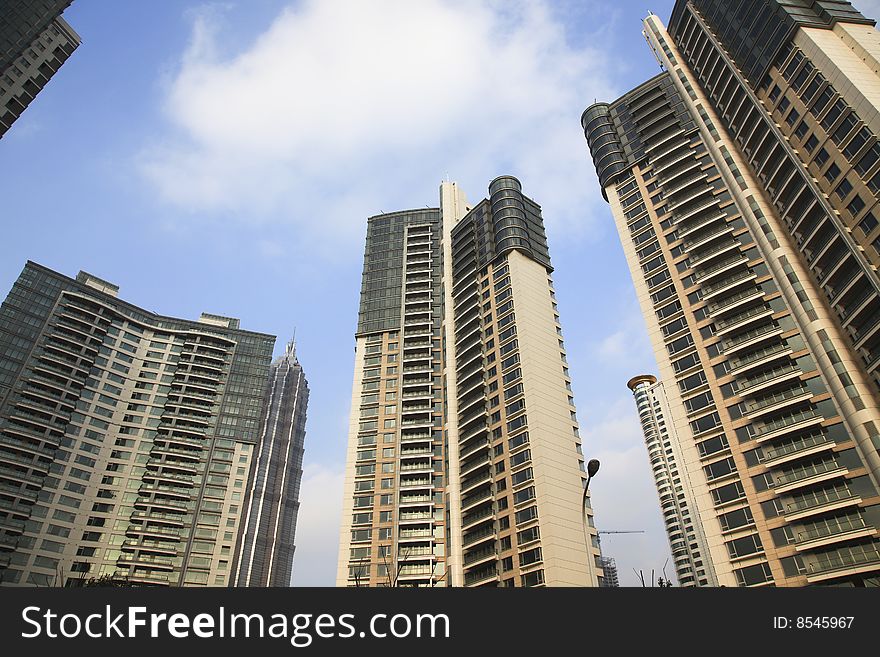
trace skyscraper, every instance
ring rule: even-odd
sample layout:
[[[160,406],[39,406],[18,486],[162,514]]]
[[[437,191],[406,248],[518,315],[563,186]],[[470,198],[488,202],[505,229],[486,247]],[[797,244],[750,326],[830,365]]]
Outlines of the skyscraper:
[[[520,182],[506,175],[489,184],[489,197],[470,207],[455,182],[440,185],[440,208],[405,211],[370,217],[368,224],[355,364],[337,584],[341,586],[484,586],[596,585],[601,573],[591,511],[586,526],[582,519],[582,499],[586,477],[540,207],[522,193]]]
[[[264,419],[257,456],[245,506],[235,570],[236,574],[234,584],[238,586],[289,586],[295,549],[294,540],[298,510],[304,448],[306,416],[309,390],[303,370],[296,356],[295,341],[287,345],[286,353],[272,363],[263,415]]]
[[[597,103],[586,110],[581,120],[605,197],[610,203],[655,352],[684,475],[672,483],[690,487],[718,584],[743,586],[823,584],[865,586],[880,584],[880,512],[877,479],[880,469],[876,347],[880,342],[877,255],[857,233],[877,198],[859,176],[872,174],[868,153],[876,143],[875,106],[868,98],[877,87],[876,73],[868,75],[877,37],[869,22],[845,2],[706,1],[676,2],[669,33],[653,14],[644,21],[644,33],[665,71],[611,104]]]
[[[75,280],[29,261],[0,309],[0,581],[5,584],[53,586],[81,584],[85,578],[118,578],[133,583],[171,586],[228,584],[250,469],[260,435],[260,413],[275,336],[241,330],[237,319],[205,314],[197,322],[156,315],[118,299],[118,287],[81,271]]]
[[[12,0],[6,2],[0,15],[0,139],[54,74],[80,44],[80,38],[67,22],[61,17],[61,13],[71,4],[71,0]]]
[[[615,559],[611,557],[603,556],[599,558],[599,559],[604,576],[601,582],[601,586],[607,588],[617,588],[620,586],[618,572]]]
[[[702,532],[702,526],[696,514],[696,506],[691,496],[691,486],[681,483],[687,475],[679,465],[678,442],[674,426],[667,424],[666,417],[670,415],[663,384],[650,374],[632,378],[627,384],[634,396],[658,493],[661,508],[679,585],[685,587],[714,585],[715,581],[714,573]]]

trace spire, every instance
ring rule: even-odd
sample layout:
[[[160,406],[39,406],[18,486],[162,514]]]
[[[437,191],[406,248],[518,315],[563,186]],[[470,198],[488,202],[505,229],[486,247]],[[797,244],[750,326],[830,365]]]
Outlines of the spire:
[[[293,337],[291,339],[287,344],[285,356],[288,361],[292,364],[296,362],[296,329],[294,329]]]

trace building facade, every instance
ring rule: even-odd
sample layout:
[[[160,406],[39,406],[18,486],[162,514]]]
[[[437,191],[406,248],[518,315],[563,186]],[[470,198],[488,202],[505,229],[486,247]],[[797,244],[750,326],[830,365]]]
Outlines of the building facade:
[[[586,474],[551,276],[552,271],[539,206],[522,194],[519,181],[506,175],[490,183],[488,198],[471,207],[455,183],[442,183],[439,208],[387,214],[369,218],[358,331],[337,584],[341,586],[484,586],[596,585],[601,572],[591,510],[585,527],[581,508]]]
[[[702,532],[702,525],[696,515],[696,506],[691,496],[691,486],[686,483],[687,474],[678,464],[681,459],[678,449],[679,441],[671,424],[667,424],[666,419],[670,414],[663,384],[650,374],[633,377],[627,384],[634,396],[659,497],[660,505],[673,559],[679,586],[686,587],[715,585],[714,572]]]
[[[819,85],[841,111],[827,126],[833,134],[853,109],[839,106],[838,88],[870,95],[872,84],[858,77],[852,52],[863,42],[867,58],[870,23],[844,2],[791,3],[787,2],[677,2],[669,32],[653,14],[644,21],[644,33],[665,72],[610,104],[596,103],[585,111],[582,122],[603,191],[610,204],[655,351],[686,476],[718,582],[724,586],[875,585],[880,581],[880,498],[877,485],[880,414],[873,354],[880,315],[876,315],[877,262],[852,229],[866,214],[847,215],[856,187],[855,172],[833,176],[834,190],[817,181],[824,177],[786,134],[768,97],[783,98],[772,70],[799,76],[806,58],[801,42],[820,40],[826,53],[802,81],[809,87],[820,67],[826,76]],[[795,116],[790,126],[806,140],[821,138],[829,170],[834,141],[820,126],[829,109],[823,105],[818,124],[808,118],[808,136]],[[867,210],[876,200],[858,188]],[[860,111],[869,117],[868,102],[860,103]],[[857,120],[850,133],[866,126]],[[864,157],[862,147],[852,157]]]
[[[237,320],[204,313],[198,322],[159,316],[118,299],[117,287],[82,271],[74,280],[29,261],[0,309],[0,579],[4,585],[77,586],[92,578],[112,578],[131,583],[171,586],[226,585],[230,580],[249,473],[259,439],[262,403],[275,336],[241,330]]]
[[[235,585],[256,587],[279,586],[290,586],[295,548],[294,541],[299,502],[309,389],[303,369],[296,356],[295,341],[287,345],[285,354],[272,363],[263,415],[264,420],[244,513],[235,570]]]
[[[49,80],[80,44],[80,38],[72,28],[60,15],[71,4],[71,0],[11,0],[5,4],[0,20],[0,139],[49,81]]]
[[[620,586],[618,572],[615,559],[611,557],[603,556],[599,558],[603,574],[600,586],[607,588],[617,588]]]

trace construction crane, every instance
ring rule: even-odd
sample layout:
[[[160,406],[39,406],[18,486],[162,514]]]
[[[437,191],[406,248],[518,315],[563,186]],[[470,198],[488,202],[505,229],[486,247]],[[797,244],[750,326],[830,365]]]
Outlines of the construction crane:
[[[605,534],[626,534],[645,533],[645,530],[599,530],[598,533],[600,535]],[[601,544],[601,537],[599,536],[598,539]]]

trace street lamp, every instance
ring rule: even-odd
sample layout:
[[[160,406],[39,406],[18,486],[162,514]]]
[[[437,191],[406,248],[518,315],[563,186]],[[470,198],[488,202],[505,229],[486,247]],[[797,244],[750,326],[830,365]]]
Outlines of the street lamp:
[[[594,567],[594,559],[591,550],[591,542],[589,538],[587,520],[587,504],[589,483],[598,471],[600,466],[600,461],[596,459],[591,459],[587,465],[587,479],[583,490],[582,507],[582,519],[588,559],[588,566],[591,582],[593,579]]]

